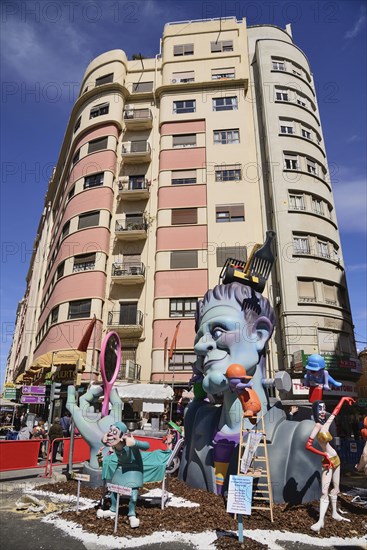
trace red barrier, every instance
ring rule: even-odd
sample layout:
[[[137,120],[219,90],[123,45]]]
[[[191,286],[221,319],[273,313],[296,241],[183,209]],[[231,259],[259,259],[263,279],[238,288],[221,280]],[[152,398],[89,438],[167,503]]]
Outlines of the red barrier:
[[[18,470],[32,468],[40,467],[44,468],[44,465],[39,466],[38,461],[39,451],[42,440],[32,439],[34,440],[0,440],[0,471]]]
[[[53,464],[52,460],[54,444],[56,442],[64,441],[64,446],[62,464],[68,464],[69,458],[70,442],[70,438],[55,438],[51,444],[46,463],[44,477],[51,477],[52,475]],[[90,456],[90,448],[89,446],[82,437],[75,437],[74,439],[73,452],[72,463],[77,463],[89,460]],[[48,466],[50,466],[50,470],[48,473]]]

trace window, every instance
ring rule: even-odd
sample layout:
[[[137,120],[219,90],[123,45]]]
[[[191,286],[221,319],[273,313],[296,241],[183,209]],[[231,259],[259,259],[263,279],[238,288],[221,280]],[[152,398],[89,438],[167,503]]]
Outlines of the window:
[[[312,302],[316,302],[316,297],[314,283],[313,281],[301,280],[299,278],[298,283],[298,292],[299,302],[306,302],[304,303]]]
[[[104,171],[100,173],[95,174],[88,176],[87,175],[84,179],[84,183],[83,188],[86,189],[93,187],[99,186],[103,185],[104,177]]]
[[[59,280],[64,274],[65,261],[61,262],[63,263],[60,263],[57,269],[56,276],[56,280]]]
[[[310,249],[309,240],[307,236],[306,237],[302,237],[296,236],[297,237],[293,237],[293,249],[295,254],[310,254]]]
[[[57,306],[53,308],[51,312],[51,316],[50,323],[53,324],[57,322],[58,321],[59,307],[60,306]]]
[[[276,101],[283,101],[287,102],[289,101],[289,97],[288,92],[286,89],[276,89],[275,97]]]
[[[194,51],[194,44],[190,43],[192,44],[175,45],[174,47],[173,54],[174,56],[178,56],[193,55]]]
[[[81,271],[86,271],[95,269],[96,253],[92,253],[94,254],[84,254],[74,257],[74,260],[73,273]]]
[[[296,65],[293,64],[292,70],[293,74],[294,74],[300,77],[304,78],[304,74],[302,69]]]
[[[105,103],[94,106],[90,111],[90,119],[95,118],[99,116],[104,115],[109,113],[109,103]]]
[[[194,113],[196,110],[196,100],[184,100],[182,101],[174,101],[173,104],[173,113],[177,114],[186,113]]]
[[[300,195],[290,194],[289,197],[289,205],[290,209],[295,210],[305,210],[304,196]]]
[[[84,214],[79,215],[78,228],[79,229],[81,229],[93,226],[98,226],[99,224],[99,218],[100,212],[98,211],[94,211],[92,212],[88,212]]]
[[[297,95],[296,98],[296,103],[301,106],[306,107],[307,107],[307,103],[305,98],[303,96]]]
[[[330,260],[330,254],[329,250],[328,243],[323,241],[318,240],[317,242],[317,246],[318,256],[325,258],[329,258]]]
[[[302,137],[303,137],[307,139],[312,140],[312,136],[311,132],[304,128],[301,129]]]
[[[211,72],[211,79],[213,80],[226,79],[234,79],[235,77],[235,69],[236,68],[232,67],[230,68],[226,68],[212,69]]]
[[[198,255],[197,250],[190,250],[188,251],[175,251],[171,252],[170,265],[170,269],[183,269],[198,268]]]
[[[244,205],[242,204],[236,204],[232,205],[220,205],[216,206],[216,222],[222,223],[225,222],[240,222],[245,220]]]
[[[187,134],[185,135],[174,135],[173,138],[173,148],[179,148],[196,147],[196,134]]]
[[[234,97],[214,98],[212,100],[213,111],[214,111],[237,110],[238,106],[238,103],[237,96],[232,96]]]
[[[323,286],[323,290],[324,300],[326,304],[331,305],[337,305],[337,290],[336,286],[324,282],[322,286]]]
[[[214,133],[214,144],[236,144],[240,143],[239,138],[239,129],[235,129],[231,130],[215,130]]]
[[[112,73],[105,75],[96,79],[95,84],[96,87],[101,85],[113,82],[113,73]]]
[[[76,122],[73,130],[74,133],[78,130],[81,124],[81,117],[80,115]]]
[[[176,351],[173,355],[169,362],[168,370],[174,371],[178,371],[183,370],[192,371],[192,366],[197,359],[196,354],[191,351],[178,352]]]
[[[137,93],[150,92],[153,90],[153,81],[148,81],[150,82],[145,82],[133,83],[133,93]]]
[[[75,193],[75,185],[73,185],[69,191],[67,197],[68,202],[74,195]]]
[[[215,167],[215,182],[228,181],[237,181],[241,180],[241,168],[236,165],[229,165],[222,167]]]
[[[312,200],[312,210],[316,213],[320,215],[324,215],[323,202],[323,201],[315,197],[313,197]]]
[[[197,302],[197,298],[181,298],[179,299],[170,299],[170,317],[194,317],[196,312]]]
[[[272,60],[272,68],[273,70],[282,71],[286,71],[286,65],[284,60]]]
[[[185,72],[176,72],[172,73],[171,83],[185,83],[194,82],[195,80],[195,75],[194,71],[187,71]]]
[[[68,319],[85,318],[90,317],[91,307],[91,299],[87,299],[85,300],[81,300],[69,302]]]
[[[228,41],[223,41],[211,42],[211,53],[233,51],[233,41],[231,40],[226,40]]]
[[[290,170],[297,170],[299,169],[298,156],[295,154],[285,154],[284,157],[284,161],[285,169]]]
[[[61,239],[65,238],[69,233],[70,227],[70,221],[68,221],[64,224],[61,235]]]
[[[311,173],[312,174],[317,175],[317,167],[316,162],[315,162],[310,159],[306,157],[306,162],[307,172]]]
[[[243,261],[247,261],[247,250],[245,246],[241,246],[237,245],[238,246],[220,247],[216,247],[216,263],[217,267],[223,267],[228,257],[229,258],[234,258]]]
[[[146,182],[145,175],[137,175],[133,176],[129,176],[129,190],[133,190],[144,189],[146,188]]]
[[[137,309],[137,302],[120,302],[119,321],[118,325],[136,325],[141,324],[140,313]]]
[[[183,170],[181,171],[172,171],[171,176],[171,184],[174,185],[197,184],[197,177],[196,170]]]
[[[176,209],[172,210],[172,222],[171,220],[172,225],[191,224],[197,224],[197,208],[183,208],[181,209]]]
[[[72,159],[72,165],[76,164],[79,160],[80,156],[80,147],[75,153]]]
[[[102,150],[107,148],[108,137],[107,136],[105,137],[90,141],[88,144],[88,153],[92,153],[97,151]]]
[[[293,126],[289,125],[281,125],[280,128],[280,133],[283,134],[294,134],[294,130]]]

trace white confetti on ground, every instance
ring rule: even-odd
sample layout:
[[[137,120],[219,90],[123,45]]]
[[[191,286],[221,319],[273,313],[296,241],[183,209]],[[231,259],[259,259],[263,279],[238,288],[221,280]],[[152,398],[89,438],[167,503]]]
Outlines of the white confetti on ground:
[[[171,507],[179,507],[177,508],[186,507],[197,507],[201,506],[197,503],[192,502],[176,496],[172,493],[168,493],[168,499],[166,502],[166,506]],[[160,501],[161,499],[162,493],[161,489],[157,488],[151,490],[148,492],[141,495],[145,500],[156,499]]]

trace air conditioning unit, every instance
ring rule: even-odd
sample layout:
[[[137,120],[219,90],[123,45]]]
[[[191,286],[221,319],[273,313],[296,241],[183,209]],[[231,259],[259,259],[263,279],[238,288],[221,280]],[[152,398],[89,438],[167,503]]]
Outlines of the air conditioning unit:
[[[126,371],[125,376],[126,374],[126,379],[130,380],[135,378],[135,363],[131,360],[126,360]]]
[[[133,118],[133,106],[129,104],[127,105],[125,105],[125,118]]]

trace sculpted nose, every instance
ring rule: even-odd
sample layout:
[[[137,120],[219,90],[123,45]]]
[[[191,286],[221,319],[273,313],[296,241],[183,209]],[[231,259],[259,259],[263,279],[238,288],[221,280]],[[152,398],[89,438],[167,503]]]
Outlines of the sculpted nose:
[[[204,355],[215,348],[215,342],[212,338],[210,334],[211,333],[205,333],[195,345],[194,348],[196,353],[200,355]]]

